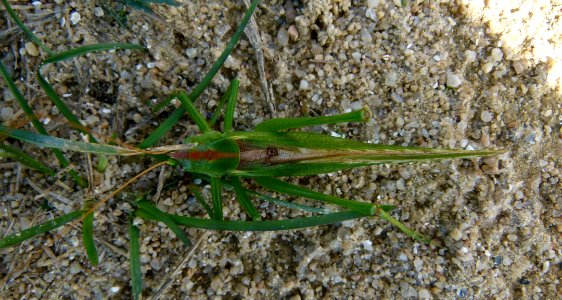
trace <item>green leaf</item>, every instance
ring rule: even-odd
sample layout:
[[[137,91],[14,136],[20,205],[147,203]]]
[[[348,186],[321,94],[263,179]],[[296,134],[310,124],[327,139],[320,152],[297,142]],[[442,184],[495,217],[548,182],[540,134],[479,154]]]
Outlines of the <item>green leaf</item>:
[[[79,218],[83,215],[83,211],[78,210],[53,219],[40,224],[2,238],[0,241],[0,249],[6,248],[19,243],[26,240],[47,232],[51,230],[59,227]]]
[[[142,275],[140,263],[140,255],[139,228],[134,225],[134,217],[130,215],[129,218],[129,254],[130,266],[131,280],[133,299],[140,299],[142,295]]]
[[[0,157],[6,157],[11,158],[19,162],[28,167],[46,174],[50,176],[55,176],[56,172],[47,166],[36,160],[22,151],[18,149],[5,144],[0,143]]]
[[[94,217],[94,211],[89,214],[85,216],[83,220],[82,225],[82,237],[84,246],[90,262],[93,266],[97,266],[99,263],[99,257],[95,245],[93,233],[94,231],[93,227]],[[86,201],[84,207],[84,211],[87,211],[91,209],[95,203],[94,201]]]

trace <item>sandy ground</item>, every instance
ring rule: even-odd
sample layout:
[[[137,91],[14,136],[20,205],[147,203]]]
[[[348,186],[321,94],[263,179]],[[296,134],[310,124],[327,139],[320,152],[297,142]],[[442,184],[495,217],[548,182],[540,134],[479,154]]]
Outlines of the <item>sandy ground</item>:
[[[343,224],[286,232],[240,233],[189,231],[190,236],[201,244],[191,253],[163,225],[141,223],[144,295],[150,297],[187,255],[187,265],[174,279],[164,298],[352,298],[487,298],[560,299],[562,270],[561,115],[562,38],[561,1],[412,1],[408,7],[399,7],[400,1],[316,1],[263,1],[255,15],[262,42],[266,76],[275,100],[277,117],[341,113],[367,105],[374,113],[369,123],[313,128],[317,130],[373,143],[473,149],[507,149],[507,153],[493,158],[404,165],[387,165],[296,180],[328,194],[401,206],[394,215],[411,227],[437,240],[439,247],[416,242],[380,219],[364,219]],[[58,1],[32,6],[27,1],[14,7],[51,50],[59,51],[82,45],[105,42],[141,42],[149,50],[105,52],[46,67],[45,75],[85,124],[102,135],[117,134],[124,142],[135,145],[171,112],[151,113],[149,104],[175,90],[193,88],[221,52],[245,10],[241,1],[182,1],[179,7],[157,6],[158,18],[133,10],[128,17],[129,28],[121,27],[100,7],[105,1]],[[83,251],[78,227],[69,227],[0,252],[0,294],[4,299],[121,298],[130,297],[127,253],[126,204],[117,199],[107,204],[96,219],[96,236],[102,264],[92,269]],[[6,160],[0,160],[0,234],[17,231],[50,217],[40,206],[41,189],[50,191],[48,202],[63,212],[80,207],[83,198],[100,197],[152,163],[148,160],[112,158],[105,174],[95,173],[94,188],[90,191],[55,184],[51,179]],[[272,116],[263,92],[253,46],[244,38],[198,103],[203,112],[211,114],[230,80],[237,76],[242,80],[235,126],[243,131]],[[2,59],[53,135],[79,140],[38,86],[33,73],[45,53],[28,43],[2,10]],[[203,213],[185,189],[193,179],[169,167],[161,172],[174,187],[163,191],[157,205],[173,213],[197,215]],[[2,83],[1,120],[30,129],[4,83]],[[197,131],[191,123],[183,122],[161,144],[174,144]],[[49,152],[9,140],[13,144],[58,168]],[[160,172],[154,172],[138,183],[134,190],[153,193]],[[265,217],[291,217],[291,213],[267,204],[261,207]],[[232,199],[225,211],[232,219],[246,217]],[[86,169],[86,155],[68,153],[81,173]],[[132,191],[119,198],[134,197]]]

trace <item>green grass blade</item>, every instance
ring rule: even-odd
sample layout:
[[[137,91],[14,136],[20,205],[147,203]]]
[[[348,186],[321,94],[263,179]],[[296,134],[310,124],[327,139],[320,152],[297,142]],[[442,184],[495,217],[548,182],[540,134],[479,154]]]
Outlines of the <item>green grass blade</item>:
[[[143,200],[137,202],[137,206],[140,210],[145,212],[152,216],[157,220],[165,224],[186,246],[190,246],[191,242],[187,236],[178,226],[173,220],[169,218],[167,214],[159,210],[156,206],[152,205],[149,201]]]
[[[42,49],[48,54],[50,55],[54,54],[54,52],[41,42],[33,33],[30,29],[26,27],[13,10],[9,4],[7,0],[2,0],[2,2],[7,11],[10,16],[22,31],[27,35],[30,40]]]
[[[265,201],[276,204],[280,206],[286,207],[292,209],[304,211],[309,213],[326,214],[334,212],[325,208],[318,208],[301,204],[291,202],[271,197],[254,191],[245,190],[249,193],[255,195],[259,198]]]
[[[40,224],[21,231],[4,237],[0,241],[0,249],[6,248],[49,231],[56,228],[66,224],[81,217],[84,211],[78,210],[53,219]]]
[[[346,199],[313,191],[302,187],[284,182],[280,180],[269,177],[256,177],[255,179],[257,183],[267,188],[278,192],[312,199],[322,201],[328,203],[335,204],[342,207],[353,210],[365,215],[371,215],[375,214],[377,206],[374,204],[356,201]]]
[[[333,124],[349,122],[364,122],[369,118],[371,114],[368,108],[366,107],[362,109],[348,113],[331,116],[308,117],[286,118],[279,118],[266,120],[256,126],[254,130],[269,132],[280,131],[288,129],[328,124]]]
[[[353,211],[346,211],[322,215],[283,220],[244,221],[234,221],[205,219],[168,214],[168,217],[172,219],[176,224],[194,228],[228,231],[271,231],[297,229],[323,225],[332,224],[348,220],[366,217],[366,215]]]
[[[210,120],[209,121],[209,126],[213,127],[216,122],[217,122],[221,112],[224,107],[229,99],[233,84],[232,82],[231,82],[224,94],[222,96]]]
[[[138,145],[138,148],[143,149],[149,148],[153,145],[163,136],[176,124],[177,124],[184,114],[185,110],[181,107],[176,110],[162,123],[145,139]]]
[[[193,90],[189,95],[189,99],[195,102],[201,94],[210,83],[215,75],[217,74],[224,62],[230,54],[240,38],[253,13],[259,2],[259,0],[253,0],[248,10],[245,14],[241,22],[236,31],[217,60],[211,67],[209,71],[197,86]],[[186,111],[183,107],[182,107],[173,112],[159,127],[142,142],[137,146],[142,149],[150,147],[155,143],[178,122]]]
[[[189,97],[185,92],[181,91],[177,95],[177,99],[181,102],[182,106],[186,111],[189,116],[191,117],[202,133],[206,133],[212,130],[209,125],[203,117],[199,111],[193,104],[193,103]]]
[[[99,263],[99,258],[97,250],[95,245],[93,233],[94,231],[93,226],[94,228],[94,212],[92,212],[85,217],[84,218],[82,224],[82,236],[84,247],[90,262],[93,266],[97,266]],[[84,207],[84,211],[89,211],[96,202],[90,201],[86,201]]]
[[[143,46],[135,44],[117,43],[109,43],[105,44],[99,44],[83,46],[59,53],[55,54],[44,60],[38,69],[37,72],[38,81],[41,86],[47,95],[53,102],[68,121],[72,127],[89,136],[90,142],[96,142],[96,139],[91,134],[89,130],[83,126],[79,120],[71,111],[61,98],[58,95],[44,77],[42,73],[42,68],[46,65],[56,63],[93,52],[120,49],[143,49]]]
[[[431,243],[431,239],[415,231],[408,228],[403,224],[402,223],[391,216],[386,212],[383,210],[379,210],[378,215],[383,219],[389,222],[400,229],[401,230],[406,234],[414,239],[422,241],[426,243]]]
[[[18,149],[5,144],[0,143],[0,157],[8,157],[13,159],[19,162],[28,167],[46,174],[50,176],[55,176],[56,172],[47,166],[36,160],[22,151]]]
[[[0,73],[14,96],[20,107],[24,112],[26,116],[31,122],[35,129],[41,134],[45,135],[49,135],[43,125],[38,119],[29,105],[15,84],[15,83],[9,75],[3,63],[0,60]],[[76,171],[70,169],[69,173],[72,177],[75,182],[82,187],[87,187],[87,182],[78,175]],[[69,161],[65,158],[61,151],[57,150],[53,150],[53,152],[62,166],[66,168],[69,164]]]
[[[230,93],[228,95],[228,104],[225,112],[224,127],[224,132],[228,132],[233,130],[233,120],[234,112],[236,105],[239,86],[240,83],[238,79],[234,79],[231,83],[230,87],[231,87]]]
[[[246,191],[242,186],[240,181],[238,177],[233,177],[230,181],[236,193],[236,199],[248,215],[253,220],[260,220],[260,215],[256,208],[250,200]]]
[[[204,198],[196,187],[190,185],[189,188],[190,192],[191,191],[195,198],[198,202],[205,210],[209,216],[210,217],[214,216],[213,215],[213,211],[212,208],[208,205]]]
[[[0,124],[0,133],[22,141],[42,147],[45,147],[53,149],[69,150],[82,152],[113,155],[135,155],[142,154],[138,150],[109,145],[88,143],[75,141],[39,134],[29,132],[22,130],[14,129]]]
[[[219,220],[223,220],[224,218],[222,206],[221,184],[220,178],[218,177],[211,177],[211,185],[212,203],[214,215],[213,213],[213,219]]]
[[[140,261],[140,244],[139,239],[140,233],[138,227],[134,225],[134,217],[129,215],[129,256],[130,264],[131,280],[133,299],[140,299],[142,295],[142,275]]]

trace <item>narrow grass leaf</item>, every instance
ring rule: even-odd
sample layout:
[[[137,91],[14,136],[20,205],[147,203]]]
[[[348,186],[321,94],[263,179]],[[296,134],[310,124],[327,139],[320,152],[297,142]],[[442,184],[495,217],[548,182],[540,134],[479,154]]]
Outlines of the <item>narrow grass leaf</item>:
[[[342,207],[356,211],[365,215],[373,215],[378,207],[374,204],[356,201],[346,199],[313,191],[302,187],[284,182],[280,180],[269,177],[256,177],[255,179],[257,183],[269,189],[282,193],[308,198],[325,202],[338,205]]]
[[[15,84],[15,83],[9,75],[3,63],[0,60],[0,73],[8,86],[9,90],[11,91],[19,105],[36,130],[41,134],[45,135],[49,135],[45,128],[34,113],[32,109],[27,102],[20,91]],[[70,170],[69,173],[73,179],[79,186],[83,187],[87,187],[87,181],[80,177],[75,170]],[[62,166],[66,168],[69,164],[69,161],[65,158],[61,151],[54,149],[53,152]]]
[[[188,227],[204,229],[228,231],[271,231],[297,229],[316,226],[331,224],[358,218],[366,217],[366,215],[353,211],[346,211],[344,212],[337,212],[329,214],[291,219],[283,220],[240,221],[233,221],[206,219],[167,214],[175,223]]]
[[[332,116],[306,117],[286,118],[278,118],[266,120],[262,122],[255,127],[255,131],[262,131],[269,132],[280,131],[295,128],[328,124],[333,124],[349,122],[364,122],[369,118],[371,114],[368,108],[363,109],[343,114],[340,114]]]
[[[97,266],[99,263],[99,258],[97,250],[95,245],[93,233],[94,231],[94,212],[92,212],[85,216],[82,222],[82,236],[84,247],[90,262],[93,266]],[[84,207],[84,211],[89,211],[95,203],[94,201],[86,201]]]
[[[252,220],[260,220],[260,215],[256,208],[251,201],[246,191],[242,186],[240,180],[236,177],[232,177],[230,181],[231,182],[236,194],[236,199],[242,207]]]
[[[10,235],[0,239],[0,249],[2,249],[16,244],[44,233],[68,223],[81,217],[83,214],[82,210],[78,210],[53,219],[40,224]]]
[[[7,11],[10,16],[18,26],[28,37],[31,41],[45,51],[46,53],[50,55],[54,54],[54,52],[41,42],[33,33],[29,28],[25,26],[23,22],[19,18],[9,4],[7,0],[2,0],[2,2]]]
[[[140,246],[139,237],[140,235],[138,227],[134,225],[134,217],[129,215],[129,253],[131,280],[133,299],[141,299],[142,293],[142,277],[140,261]]]
[[[214,214],[213,213],[213,218],[218,220],[222,220],[224,219],[222,206],[221,183],[220,178],[218,177],[211,177],[211,187],[212,203]]]
[[[55,176],[56,172],[47,166],[36,160],[22,151],[14,147],[1,143],[0,144],[0,157],[8,157],[13,159],[17,161],[30,168],[46,174],[50,176]]]
[[[142,154],[142,152],[134,149],[129,149],[116,146],[101,144],[97,144],[73,141],[41,134],[37,134],[21,130],[11,128],[0,124],[0,133],[22,141],[42,147],[55,149],[68,150],[91,153],[115,155],[137,155]]]
[[[195,102],[201,94],[210,83],[234,48],[241,36],[260,0],[253,0],[248,10],[245,14],[241,22],[236,31],[217,60],[211,67],[209,71],[189,95],[189,99]],[[144,141],[139,144],[139,148],[143,149],[151,146],[158,141],[160,137],[164,135],[168,131],[178,122],[186,111],[183,107],[181,107],[175,111],[151,134]]]

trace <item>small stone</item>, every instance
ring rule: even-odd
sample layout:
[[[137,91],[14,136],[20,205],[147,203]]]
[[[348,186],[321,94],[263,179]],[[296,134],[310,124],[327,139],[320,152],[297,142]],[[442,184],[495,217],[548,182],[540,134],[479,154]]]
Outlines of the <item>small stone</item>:
[[[308,81],[304,80],[301,80],[300,82],[299,89],[302,90],[307,90],[309,88],[309,84]]]
[[[362,241],[362,244],[365,250],[369,252],[372,252],[374,250],[372,246],[372,242],[369,240],[366,240]]]
[[[188,58],[192,58],[196,57],[198,52],[196,48],[187,48],[185,51],[186,54]]]
[[[39,51],[36,45],[32,42],[28,42],[26,43],[25,44],[25,48],[27,53],[31,56],[39,56]]]
[[[487,123],[491,121],[493,116],[494,115],[490,112],[488,111],[484,111],[482,112],[480,117],[483,122]]]
[[[458,75],[453,74],[449,73],[448,75],[447,73],[447,78],[446,83],[448,87],[452,88],[456,88],[460,86],[462,82]]]
[[[298,31],[295,25],[290,25],[288,29],[288,34],[291,40],[296,41],[298,40],[299,36]]]
[[[456,241],[460,241],[462,237],[462,232],[457,228],[456,228],[452,230],[450,234],[451,238],[455,240]]]
[[[467,50],[465,52],[466,61],[470,63],[476,61],[477,55],[475,51]]]
[[[423,300],[428,299],[428,300],[431,299],[431,295],[429,291],[426,289],[421,289],[418,293],[418,297]]]
[[[77,274],[81,272],[82,270],[81,264],[76,261],[75,261],[70,265],[70,269],[69,270],[71,274]]]
[[[75,25],[80,21],[81,17],[80,13],[76,12],[72,12],[70,15],[70,20],[72,25]]]
[[[366,28],[362,28],[360,32],[360,36],[363,43],[372,43],[372,37],[368,30]]]
[[[104,16],[104,12],[102,8],[100,7],[94,7],[93,12],[96,17],[102,17]]]
[[[367,2],[367,7],[370,8],[375,8],[379,5],[380,1],[381,0],[369,0],[365,1]]]
[[[417,272],[420,272],[422,270],[423,266],[423,260],[421,258],[417,257],[414,260],[414,266]]]
[[[285,28],[281,28],[278,32],[277,35],[277,41],[280,46],[287,46],[289,41],[289,36],[288,32]]]
[[[517,61],[513,62],[513,67],[515,71],[517,74],[521,74],[525,69],[525,68],[524,64],[520,61]]]
[[[481,70],[485,73],[489,73],[493,69],[494,65],[492,62],[488,62],[484,64],[483,64],[481,68]]]
[[[14,112],[12,108],[10,107],[4,107],[0,112],[0,119],[5,122],[7,122],[11,120],[14,116]]]
[[[513,234],[508,234],[507,237],[508,240],[512,242],[518,241],[516,240],[518,239],[517,235]]]
[[[502,50],[498,48],[494,48],[491,53],[491,57],[493,61],[498,62],[502,60],[503,58],[503,54]]]
[[[385,85],[391,87],[395,87],[398,77],[397,79],[397,74],[394,72],[390,72],[386,74],[385,79]]]

